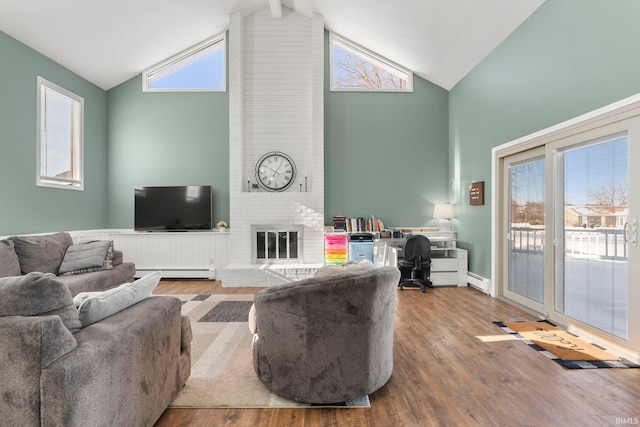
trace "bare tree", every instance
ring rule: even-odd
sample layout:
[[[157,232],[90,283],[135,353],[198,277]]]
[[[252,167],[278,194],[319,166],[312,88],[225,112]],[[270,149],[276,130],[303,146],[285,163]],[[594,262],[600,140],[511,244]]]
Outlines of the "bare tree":
[[[510,178],[509,182],[510,188],[510,193],[512,208],[512,222],[522,223],[526,223],[530,225],[537,225],[544,224],[544,184],[545,164],[544,160],[539,159],[511,166],[509,170]]]
[[[589,190],[588,193],[592,205],[603,207],[626,206],[628,202],[628,190],[626,184],[617,184],[614,182],[608,183],[610,184],[600,186],[597,190]]]
[[[337,86],[347,88],[374,89],[395,89],[400,90],[406,88],[407,81],[391,73],[382,67],[363,57],[345,49],[340,49],[334,57],[334,64],[335,68],[334,80]]]

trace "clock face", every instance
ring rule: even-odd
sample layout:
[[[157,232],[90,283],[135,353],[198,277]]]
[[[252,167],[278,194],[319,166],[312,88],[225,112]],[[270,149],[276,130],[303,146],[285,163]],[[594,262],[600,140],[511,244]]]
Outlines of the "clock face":
[[[255,173],[258,184],[267,191],[284,191],[292,185],[295,179],[296,173],[295,163],[289,156],[281,152],[276,151],[267,153],[260,158],[256,165]]]

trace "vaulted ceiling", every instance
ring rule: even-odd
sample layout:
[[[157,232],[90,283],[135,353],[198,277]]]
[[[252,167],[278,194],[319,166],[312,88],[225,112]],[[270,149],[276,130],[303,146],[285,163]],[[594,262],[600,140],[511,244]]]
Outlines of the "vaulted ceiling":
[[[543,0],[200,0],[0,0],[0,30],[6,33],[102,88],[107,90],[139,74],[147,68],[203,40],[227,29],[230,14],[237,11],[250,13],[269,6],[275,16],[282,5],[308,16],[317,13],[324,16],[325,27],[411,70],[417,75],[449,90],[469,72],[542,4]]]

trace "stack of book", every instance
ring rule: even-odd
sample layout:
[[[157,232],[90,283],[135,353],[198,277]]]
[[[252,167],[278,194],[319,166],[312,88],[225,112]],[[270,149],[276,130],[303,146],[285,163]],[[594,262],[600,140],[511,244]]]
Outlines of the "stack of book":
[[[374,233],[384,231],[384,225],[381,219],[371,216],[371,218],[360,217],[356,218],[349,218],[345,216],[333,216],[333,226],[335,231],[342,230],[349,233],[368,232]]]
[[[343,230],[343,231],[347,231],[347,218],[344,216],[334,216],[333,219],[333,226],[334,230],[338,231]]]

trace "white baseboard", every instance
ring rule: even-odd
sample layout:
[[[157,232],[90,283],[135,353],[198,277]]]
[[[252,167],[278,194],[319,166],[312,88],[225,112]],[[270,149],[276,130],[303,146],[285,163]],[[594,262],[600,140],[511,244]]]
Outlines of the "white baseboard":
[[[492,285],[491,280],[471,272],[467,272],[467,280],[469,285],[489,295],[493,294],[492,293]]]
[[[163,269],[159,268],[157,269],[136,269],[135,277],[138,278],[150,273],[160,270],[162,273],[161,277],[165,279],[175,278],[184,279],[200,279],[215,280],[216,278],[215,269],[209,270],[193,270],[171,269]]]

